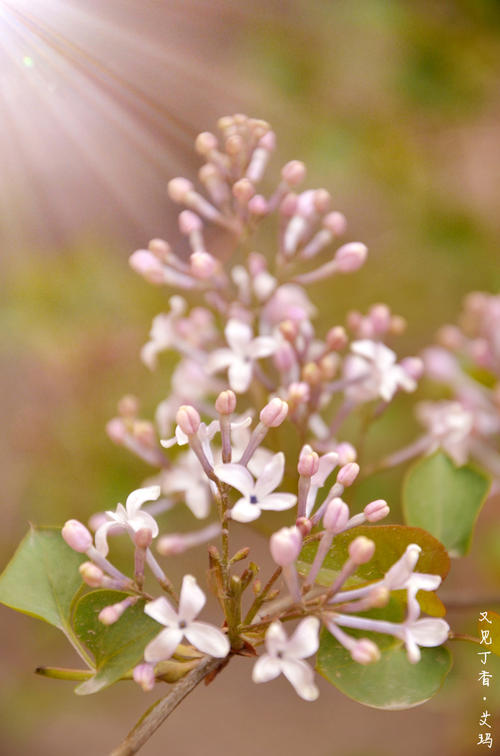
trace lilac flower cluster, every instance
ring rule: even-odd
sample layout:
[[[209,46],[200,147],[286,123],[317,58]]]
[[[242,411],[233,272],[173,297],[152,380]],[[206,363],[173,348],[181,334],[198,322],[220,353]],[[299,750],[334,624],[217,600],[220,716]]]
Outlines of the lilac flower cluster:
[[[131,493],[124,506],[91,518],[95,536],[81,523],[70,519],[62,530],[69,546],[89,556],[79,571],[87,585],[125,590],[127,598],[102,610],[98,618],[105,624],[115,623],[137,600],[146,600],[144,612],[165,628],[145,647],[144,662],[134,669],[134,678],[146,691],[154,685],[159,664],[175,656],[183,639],[200,653],[220,658],[266,645],[252,672],[257,684],[284,674],[302,699],[314,700],[318,694],[312,669],[303,660],[318,651],[320,625],[324,625],[361,665],[376,661],[380,654],[373,640],[353,638],[343,627],[388,634],[404,642],[411,663],[420,660],[420,647],[440,645],[448,636],[449,627],[443,619],[421,619],[417,590],[435,591],[441,577],[414,572],[421,548],[412,543],[380,581],[350,589],[344,585],[374,554],[375,542],[363,535],[350,540],[347,560],[328,587],[320,578],[324,560],[335,546],[335,536],[364,523],[376,523],[389,514],[388,504],[379,498],[352,516],[344,496],[359,474],[355,448],[341,436],[344,422],[361,405],[372,403],[380,413],[398,393],[415,391],[424,363],[414,356],[400,360],[384,340],[402,331],[405,322],[380,303],[364,314],[353,312],[321,336],[312,324],[316,311],[305,286],[357,271],[365,262],[368,250],[361,242],[349,242],[330,250],[346,232],[345,216],[331,208],[331,198],[325,188],[298,190],[306,175],[305,165],[296,159],[283,166],[277,187],[267,195],[257,190],[275,148],[275,136],[268,123],[239,114],[219,120],[220,138],[205,132],[196,138],[196,149],[205,161],[199,172],[201,192],[188,179],[176,178],[169,182],[169,198],[183,206],[178,225],[187,242],[188,252],[175,253],[166,241],[155,239],[131,256],[130,266],[149,282],[183,291],[170,298],[168,311],[156,316],[140,358],[152,370],[158,366],[160,353],[168,351],[177,357],[168,397],[158,405],[154,424],[140,417],[137,399],[125,396],[107,429],[112,440],[130,450],[158,471],[147,486]],[[224,613],[220,628],[197,620],[207,598],[194,577],[185,574],[179,596],[151,548],[160,531],[154,516],[177,504],[186,504],[196,519],[211,518],[208,525],[190,533],[165,533],[158,538],[156,551],[167,558],[218,538],[219,546],[209,545],[211,584]],[[270,552],[276,568],[263,587],[253,562],[238,576],[233,566],[248,557],[248,548],[230,556],[230,534],[234,523],[251,523],[269,511],[290,512],[290,524],[271,535]],[[123,575],[108,559],[108,536],[126,531],[134,546],[134,576]],[[370,619],[357,613],[387,605],[392,590],[407,590],[407,616],[401,623]],[[271,259],[252,249],[248,241],[270,215],[277,219],[276,252]],[[294,425],[303,443],[297,459],[273,448],[273,430],[287,423]],[[234,242],[235,253],[217,255],[205,232],[208,224],[219,226]],[[305,574],[298,564],[304,544],[318,542],[315,558]],[[144,589],[146,566],[168,596],[153,597]],[[294,620],[299,621],[289,638],[282,623]]]

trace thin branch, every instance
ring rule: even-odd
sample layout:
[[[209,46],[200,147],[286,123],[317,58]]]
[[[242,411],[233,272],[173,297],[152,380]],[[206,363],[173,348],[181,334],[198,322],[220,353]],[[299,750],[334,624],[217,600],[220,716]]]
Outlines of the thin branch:
[[[167,696],[155,703],[142,717],[120,745],[111,752],[109,756],[130,756],[138,752],[141,748],[188,694],[205,678],[219,667],[227,662],[227,660],[210,657],[207,657],[184,677],[176,683]]]

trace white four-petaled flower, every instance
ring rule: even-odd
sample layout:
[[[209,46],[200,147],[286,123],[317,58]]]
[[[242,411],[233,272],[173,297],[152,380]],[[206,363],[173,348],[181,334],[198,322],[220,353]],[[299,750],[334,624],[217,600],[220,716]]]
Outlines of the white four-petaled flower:
[[[274,338],[266,336],[253,338],[252,328],[248,324],[232,318],[227,324],[225,330],[225,335],[229,348],[218,349],[209,356],[207,364],[207,369],[210,374],[228,368],[229,385],[237,393],[244,393],[248,388],[251,382],[254,360],[272,355],[278,346]]]
[[[235,503],[230,512],[231,518],[240,522],[249,522],[258,518],[263,510],[281,511],[291,508],[295,503],[297,498],[294,494],[286,493],[272,493],[282,480],[284,472],[285,458],[283,453],[279,451],[265,466],[256,481],[248,470],[240,464],[232,463],[215,466],[215,472],[219,479],[237,489],[243,496]]]
[[[305,700],[312,701],[318,697],[319,692],[314,682],[314,670],[302,660],[316,653],[319,645],[319,639],[318,635],[320,623],[316,617],[307,617],[301,621],[289,639],[280,621],[275,621],[269,626],[265,637],[266,653],[259,658],[254,666],[252,676],[253,681],[257,683],[267,682],[283,674],[290,682],[299,696]]]
[[[160,486],[154,485],[133,491],[127,498],[125,507],[119,502],[115,512],[109,511],[105,513],[109,521],[102,524],[95,533],[95,546],[102,556],[106,556],[109,550],[107,539],[109,529],[115,530],[120,528],[127,531],[132,535],[142,529],[150,530],[153,538],[157,536],[159,531],[158,526],[154,518],[146,512],[141,511],[140,507],[146,502],[158,499],[161,492]]]
[[[373,400],[379,397],[388,403],[399,388],[409,392],[415,391],[417,385],[415,380],[406,372],[402,366],[396,363],[396,354],[384,344],[366,339],[352,342],[351,347],[352,354],[347,357],[344,364],[344,376],[350,383],[345,392],[347,398],[359,403]]]
[[[205,594],[197,584],[196,579],[190,575],[185,575],[183,581],[180,596],[178,612],[164,596],[146,604],[144,612],[165,627],[145,648],[144,657],[147,662],[155,663],[170,658],[184,636],[195,647],[204,653],[219,658],[224,658],[229,653],[230,645],[228,638],[221,630],[207,623],[194,621],[206,602]]]

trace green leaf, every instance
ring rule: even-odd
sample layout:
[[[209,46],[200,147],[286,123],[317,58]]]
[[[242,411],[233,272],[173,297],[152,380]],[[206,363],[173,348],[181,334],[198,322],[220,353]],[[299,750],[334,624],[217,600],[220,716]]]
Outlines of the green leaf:
[[[396,525],[384,525],[380,526],[361,526],[336,536],[315,582],[325,586],[332,584],[348,557],[348,546],[353,539],[361,535],[371,538],[376,544],[375,556],[367,563],[359,567],[355,575],[345,582],[346,587],[355,587],[380,580],[388,570],[402,555],[410,543],[417,543],[422,549],[416,568],[419,572],[437,574],[445,578],[449,570],[450,562],[447,552],[443,545],[427,532],[419,528]],[[445,611],[441,602],[433,592],[418,591],[417,597],[424,612],[436,616],[444,616]],[[317,550],[318,542],[313,542],[303,547],[297,566],[300,574],[307,575]],[[405,592],[394,592],[400,595],[401,600],[405,601]]]
[[[486,635],[485,639],[480,644],[482,647],[481,651],[490,651],[495,655],[500,656],[500,616],[498,613],[491,610],[487,610],[486,615],[487,619],[483,619],[479,618],[477,623],[478,631],[478,638],[482,641],[482,630],[489,630],[489,635]]]
[[[82,583],[78,569],[85,557],[71,549],[62,538],[60,529],[41,529],[32,527],[18,548],[12,559],[0,577],[0,602],[13,609],[46,621],[66,633],[70,639],[73,635],[70,624],[72,602]]]
[[[452,557],[464,556],[469,550],[475,523],[488,491],[489,481],[485,475],[471,466],[456,467],[450,458],[442,452],[437,453],[421,460],[412,466],[407,475],[403,492],[403,504],[406,522],[410,525],[426,529],[443,543]]]
[[[77,693],[83,695],[94,693],[112,684],[122,677],[142,660],[145,646],[161,631],[162,626],[144,613],[145,600],[141,599],[133,606],[128,608],[116,623],[106,627],[98,619],[98,614],[104,607],[118,602],[126,598],[128,594],[116,591],[98,590],[87,594],[80,599],[76,607],[74,622],[75,631],[79,639],[94,654],[96,666],[96,675],[76,688]]]
[[[411,708],[425,702],[438,692],[451,668],[452,660],[450,652],[445,647],[421,648],[421,660],[414,665],[408,661],[405,648],[400,640],[387,635],[363,633],[364,637],[371,636],[376,642],[381,652],[381,658],[373,664],[364,665],[354,662],[350,654],[331,634],[324,630],[321,635],[316,667],[320,674],[347,696],[358,702],[374,708],[397,710]]]

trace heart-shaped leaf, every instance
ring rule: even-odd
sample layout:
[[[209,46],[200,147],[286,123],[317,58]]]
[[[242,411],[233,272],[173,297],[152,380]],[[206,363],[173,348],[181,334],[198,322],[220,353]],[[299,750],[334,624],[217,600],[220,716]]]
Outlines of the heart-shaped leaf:
[[[487,495],[490,483],[486,476],[471,466],[456,467],[452,460],[441,451],[420,460],[411,467],[406,478],[403,494],[403,503],[406,522],[410,525],[424,528],[441,541],[448,550],[451,557],[465,556],[469,549],[476,520]]]
[[[75,612],[74,627],[76,634],[82,643],[91,651],[95,658],[96,674],[76,688],[77,693],[83,695],[94,693],[114,683],[129,671],[142,660],[145,646],[163,629],[159,624],[144,613],[145,600],[141,599],[134,605],[128,608],[116,623],[108,626],[101,623],[98,618],[99,612],[106,606],[117,603],[126,598],[128,594],[122,592],[105,590],[98,590],[87,594],[78,601]]]

